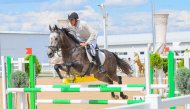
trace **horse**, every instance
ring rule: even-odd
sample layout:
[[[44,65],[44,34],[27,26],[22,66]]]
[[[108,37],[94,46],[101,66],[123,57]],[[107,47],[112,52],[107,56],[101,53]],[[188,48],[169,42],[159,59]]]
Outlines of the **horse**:
[[[134,63],[136,63],[138,67],[138,71],[139,71],[141,76],[145,75],[144,74],[144,65],[141,63],[140,58],[138,54],[138,53],[135,52],[134,57]]]
[[[69,29],[65,28],[59,28],[55,25],[54,27],[49,26],[50,33],[49,40],[50,45],[49,45],[47,50],[47,54],[49,58],[52,58],[56,52],[60,49],[61,49],[62,53],[62,59],[64,63],[65,64],[70,67],[74,70],[76,74],[80,75],[84,75],[85,73],[88,69],[91,64],[87,57],[86,51],[85,48],[80,46],[80,41],[72,34],[71,34]],[[104,49],[100,50],[104,53],[106,58],[104,63],[103,66],[104,67],[106,72],[104,73],[100,73],[97,65],[95,64],[91,70],[91,74],[93,74],[95,78],[96,78],[99,80],[109,84],[115,84],[112,82],[117,82],[118,84],[122,84],[122,78],[121,76],[117,76],[116,71],[117,70],[117,66],[126,74],[130,76],[131,76],[130,71],[131,69],[128,63],[122,59],[121,59],[114,53]],[[128,96],[126,95],[122,92],[120,92],[120,97],[123,99],[128,99]],[[111,92],[111,97],[115,98],[113,99],[118,99],[119,97],[117,94],[116,96],[114,92]]]

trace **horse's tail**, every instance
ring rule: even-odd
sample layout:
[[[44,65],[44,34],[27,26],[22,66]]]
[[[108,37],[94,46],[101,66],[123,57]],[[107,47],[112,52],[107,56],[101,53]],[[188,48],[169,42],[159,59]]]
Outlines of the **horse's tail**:
[[[131,72],[131,67],[130,66],[125,60],[120,58],[114,53],[113,54],[115,57],[116,58],[118,67],[123,71],[121,72],[123,72],[128,75],[129,74],[131,74],[130,70]]]

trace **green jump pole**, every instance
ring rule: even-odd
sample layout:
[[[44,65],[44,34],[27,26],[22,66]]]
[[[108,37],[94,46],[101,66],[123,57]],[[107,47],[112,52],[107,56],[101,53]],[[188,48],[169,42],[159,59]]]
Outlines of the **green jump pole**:
[[[174,69],[175,65],[174,60],[174,53],[171,51],[169,51],[168,58],[168,78],[169,90],[168,97],[171,98],[175,96],[175,88],[174,73]],[[170,109],[175,109],[175,107],[170,107]]]
[[[35,58],[32,54],[29,59],[29,72],[30,84],[30,88],[35,88]],[[36,92],[30,92],[30,109],[36,109],[35,100],[36,102]]]
[[[150,85],[153,84],[154,84],[154,76],[153,67],[150,66]],[[153,90],[152,88],[150,93],[153,94],[154,92],[154,88]],[[149,54],[150,58],[149,59],[153,58],[152,57],[152,54],[151,53]]]
[[[11,57],[9,56],[6,57],[7,65],[7,80],[8,88],[12,88],[11,85],[11,74],[12,70]],[[8,95],[8,109],[13,109],[13,99],[12,96],[13,98],[12,92],[9,92]]]

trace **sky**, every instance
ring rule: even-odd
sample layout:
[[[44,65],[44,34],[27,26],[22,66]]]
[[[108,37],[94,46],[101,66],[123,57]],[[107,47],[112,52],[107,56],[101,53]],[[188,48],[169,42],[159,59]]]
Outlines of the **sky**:
[[[152,32],[152,5],[154,5],[155,12],[165,12],[169,13],[168,24],[168,32],[190,31],[190,0],[0,0],[0,31],[19,31],[36,32],[49,33],[48,25],[53,25],[57,24],[57,20],[67,19],[68,14],[72,12],[76,12],[79,14],[80,20],[86,21],[92,28],[96,29],[99,35],[103,35],[103,28],[102,11],[97,5],[102,3],[105,5],[105,9],[108,14],[107,25],[107,34],[131,34]]]

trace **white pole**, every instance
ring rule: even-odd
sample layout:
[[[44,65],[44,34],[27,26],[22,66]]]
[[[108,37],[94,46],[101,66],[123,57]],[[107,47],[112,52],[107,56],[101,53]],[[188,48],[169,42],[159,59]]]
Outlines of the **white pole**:
[[[186,104],[185,107],[185,109],[190,109],[190,104]]]
[[[56,78],[56,72],[57,71],[53,70],[53,77]],[[52,69],[54,69],[54,67],[55,66],[51,65]]]
[[[161,100],[161,96],[156,94],[148,94],[150,95],[146,95],[145,98],[146,102],[150,103],[150,109],[162,109],[162,104],[161,106],[162,101]]]
[[[158,82],[159,84],[163,84],[163,82],[164,74],[163,69],[161,69],[157,70],[156,74],[157,73],[159,77],[158,78]],[[163,89],[159,89],[159,94],[162,95],[163,93]]]
[[[20,99],[20,109],[26,109],[26,101],[25,94],[22,92],[19,93]],[[18,70],[22,71],[26,71],[24,70],[24,66],[23,62],[24,62],[23,58],[18,58]]]
[[[6,90],[7,89],[6,82],[6,78],[5,65],[5,57],[3,56],[1,56],[2,72],[2,89],[3,103],[3,109],[7,109],[7,103]]]
[[[108,48],[107,41],[106,29],[107,23],[107,14],[105,10],[105,5],[103,4],[99,4],[101,5],[96,5],[99,6],[101,8],[103,15],[103,22],[104,36],[104,49],[107,49]]]
[[[184,54],[184,66],[189,69],[190,66],[189,61],[189,54],[190,53],[186,52]],[[185,107],[185,109],[190,109],[190,104],[186,104]]]
[[[150,70],[149,65],[150,67],[149,56],[149,51],[148,49],[145,53],[145,72],[146,86],[146,95],[150,94],[150,71],[149,73]]]
[[[103,20],[104,30],[104,49],[107,49],[108,48],[107,41],[106,28],[106,24],[107,26],[106,21],[107,18],[106,11],[103,16]]]
[[[22,67],[22,58],[18,58],[18,70],[22,71],[23,70]]]
[[[155,5],[154,0],[151,0],[151,4],[152,12],[152,32],[153,46],[153,52],[155,49],[156,40],[155,31],[155,22],[154,18],[155,10],[154,3]]]
[[[186,52],[184,54],[184,65],[187,69],[188,68],[190,67],[189,58],[189,54],[190,53]]]
[[[19,92],[21,93],[18,93],[20,97],[20,109],[26,109],[26,102],[25,99],[26,101],[25,97],[25,93],[23,92]]]
[[[137,63],[135,63],[135,77],[138,78],[139,76],[139,71]]]

